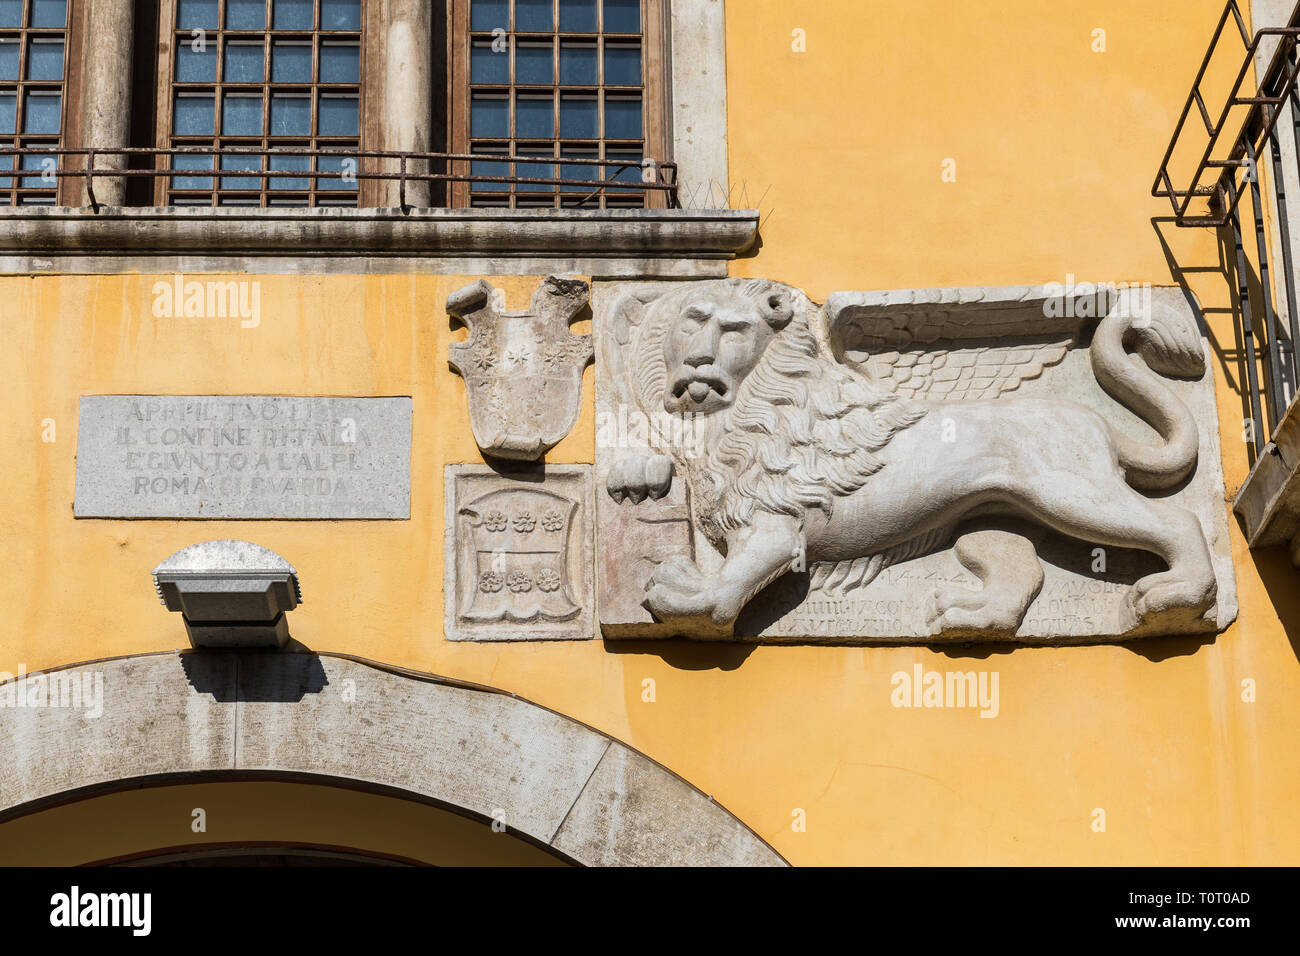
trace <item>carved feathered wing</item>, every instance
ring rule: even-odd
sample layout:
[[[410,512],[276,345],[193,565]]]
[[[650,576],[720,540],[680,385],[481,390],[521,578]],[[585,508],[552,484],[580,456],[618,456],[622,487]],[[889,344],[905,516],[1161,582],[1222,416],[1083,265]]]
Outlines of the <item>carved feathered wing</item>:
[[[936,401],[989,400],[1017,390],[1022,383],[1039,377],[1046,368],[1060,363],[1077,340],[1085,322],[1107,303],[1095,295],[1065,296],[1050,287],[1010,287],[994,289],[943,289],[861,293],[834,293],[825,305],[828,341],[839,359],[868,375],[877,385],[908,398]],[[949,545],[953,529],[945,526],[877,554],[834,563],[813,565],[810,586],[829,594],[845,594],[867,586],[887,568]]]
[[[880,385],[905,397],[938,401],[995,399],[1042,375],[1043,370],[1062,361],[1077,339],[1083,322],[1096,310],[1095,296],[1077,297],[1054,296],[1050,288],[1010,287],[998,289],[909,290],[901,292],[837,293],[830,296],[825,307],[832,346],[843,361],[860,369]]]

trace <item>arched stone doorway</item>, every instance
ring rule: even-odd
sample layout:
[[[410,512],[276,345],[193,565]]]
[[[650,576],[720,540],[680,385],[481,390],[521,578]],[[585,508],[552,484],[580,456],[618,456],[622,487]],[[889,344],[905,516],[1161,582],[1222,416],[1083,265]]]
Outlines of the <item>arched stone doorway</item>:
[[[283,781],[358,789],[427,805],[498,828],[560,859],[584,865],[784,865],[782,858],[733,815],[658,763],[583,724],[500,691],[337,656],[312,654],[167,652],[84,664],[9,681],[15,703],[45,700],[46,705],[0,707],[1,824],[60,805],[131,788],[239,780]],[[52,696],[80,687],[90,693],[99,681],[103,711],[47,705]]]

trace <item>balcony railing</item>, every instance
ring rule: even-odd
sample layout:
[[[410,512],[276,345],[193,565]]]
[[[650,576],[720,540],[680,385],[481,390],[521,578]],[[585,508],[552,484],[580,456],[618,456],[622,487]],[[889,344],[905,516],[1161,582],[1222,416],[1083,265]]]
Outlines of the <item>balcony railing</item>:
[[[1264,27],[1250,34],[1237,0],[1227,1],[1157,173],[1152,196],[1169,198],[1176,226],[1229,228],[1233,250],[1234,295],[1251,419],[1246,436],[1256,458],[1267,436],[1272,434],[1293,398],[1300,371],[1294,345],[1300,341],[1300,319],[1285,190],[1286,172],[1280,140],[1289,131],[1300,157],[1300,95],[1296,94],[1300,63],[1296,48],[1300,37],[1300,2],[1284,26]],[[1243,45],[1242,61],[1222,108],[1215,114],[1206,102],[1203,87],[1216,54],[1234,31]],[[1259,283],[1259,313],[1252,300],[1240,201],[1248,193],[1251,198]],[[1281,260],[1278,265],[1287,305],[1286,327],[1276,313],[1266,214],[1277,222]],[[1177,150],[1196,145],[1198,135],[1206,140],[1191,174],[1176,185],[1170,166]],[[1257,57],[1268,38],[1276,38],[1276,48],[1258,83],[1251,82]],[[1269,158],[1268,195],[1272,207],[1266,212],[1266,195],[1261,185],[1259,160],[1267,152]],[[1231,123],[1234,114],[1242,117],[1238,124]]]
[[[8,166],[0,165],[0,181],[19,180],[19,193],[53,190],[56,181],[68,178],[83,180],[90,206],[97,212],[101,206],[95,191],[96,181],[144,178],[168,182],[168,194],[181,193],[196,197],[226,195],[256,199],[316,192],[305,187],[266,189],[259,184],[273,180],[319,183],[323,181],[386,181],[398,184],[398,206],[408,209],[408,185],[418,183],[501,185],[537,201],[558,193],[563,208],[582,208],[610,191],[638,194],[661,193],[668,208],[680,208],[676,163],[567,157],[529,156],[282,147],[192,146],[165,148],[115,148],[109,149],[0,146],[0,164],[8,157]],[[590,167],[590,178],[537,177],[473,172],[486,165],[490,168]],[[321,159],[341,163],[352,161],[352,168],[276,168],[276,159],[305,158],[309,166],[319,167]],[[222,168],[222,158],[257,157],[262,161],[256,169]],[[213,157],[211,167],[176,166],[177,156]],[[208,180],[213,186],[190,190],[176,187],[175,181]],[[24,167],[23,158],[54,159],[43,167]],[[223,184],[227,180],[251,180],[252,189],[244,190]],[[134,168],[141,158],[154,160],[149,168]],[[28,188],[25,180],[38,180],[42,185]],[[336,198],[345,198],[344,190],[338,188]],[[509,195],[503,191],[484,198]],[[100,165],[115,160],[122,165]]]

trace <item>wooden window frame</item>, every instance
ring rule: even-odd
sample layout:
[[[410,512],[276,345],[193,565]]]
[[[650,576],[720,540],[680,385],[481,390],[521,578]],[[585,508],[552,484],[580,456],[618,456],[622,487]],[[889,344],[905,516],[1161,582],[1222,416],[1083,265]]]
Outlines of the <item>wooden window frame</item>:
[[[171,148],[174,139],[204,140],[207,144],[272,148],[278,145],[286,148],[367,150],[378,131],[373,118],[381,106],[375,94],[382,91],[384,30],[375,27],[383,22],[383,0],[362,0],[358,31],[274,30],[271,3],[267,2],[267,19],[261,31],[229,31],[250,38],[260,34],[263,45],[263,81],[249,85],[231,84],[224,80],[193,84],[214,91],[216,115],[220,114],[223,94],[229,89],[261,90],[263,133],[260,137],[197,136],[173,137],[172,126],[175,91],[174,76],[178,35],[187,32],[176,26],[179,0],[160,0],[158,27],[158,74],[155,105],[155,143],[158,148]],[[206,193],[212,206],[221,205],[220,199],[238,191],[237,198],[256,199],[255,203],[228,205],[265,208],[269,205],[295,205],[299,208],[346,205],[365,206],[374,194],[373,181],[358,179],[356,192],[321,187],[331,181],[307,178],[307,190],[270,189],[270,178],[298,178],[289,170],[281,177],[239,177],[258,188],[237,191],[221,187],[220,155],[214,157],[210,189],[192,191],[196,199]],[[273,136],[270,132],[270,95],[273,85],[292,92],[305,92],[310,98],[311,123],[309,135],[300,137]],[[322,137],[316,133],[318,104],[322,93],[353,94],[358,98],[358,135],[354,137]],[[319,81],[321,43],[356,36],[359,43],[359,82],[355,84],[326,84]],[[310,82],[274,84],[271,79],[272,40],[305,40],[312,44],[312,70]],[[155,205],[172,206],[172,176],[158,176],[152,193]],[[224,10],[227,0],[219,0],[215,55],[220,70],[225,48]],[[208,169],[184,170],[186,178],[207,178]],[[161,155],[157,169],[166,169],[170,159]],[[315,1],[314,11],[319,11],[320,0]],[[275,202],[292,199],[293,203]]]
[[[62,28],[33,28],[28,26],[0,28],[0,33],[19,35],[19,71],[17,80],[0,82],[3,87],[15,89],[15,124],[13,133],[4,135],[3,143],[9,147],[31,146],[58,149],[76,143],[80,132],[81,67],[84,60],[83,39],[84,0],[67,0],[65,24]],[[16,206],[21,198],[30,197],[50,200],[40,205],[75,204],[70,198],[78,193],[80,182],[76,177],[60,177],[53,186],[27,187],[21,182],[33,174],[6,176],[7,170],[0,170],[0,180],[9,179],[9,185],[0,191],[1,205]],[[31,89],[46,91],[58,88],[60,95],[60,124],[58,134],[25,134],[21,132],[26,90]],[[63,73],[60,81],[32,81],[24,78],[30,41],[35,38],[57,36],[61,32],[63,40]],[[23,0],[24,24],[32,8],[31,0]],[[16,174],[23,160],[14,154],[11,161]],[[66,157],[56,157],[56,169],[67,167]]]
[[[672,161],[669,121],[670,97],[668,0],[641,0],[641,13],[643,158],[663,163]],[[575,141],[561,137],[559,107],[561,90],[597,94],[599,119],[603,128],[605,86],[599,82],[603,77],[605,37],[618,38],[619,34],[572,34],[558,30],[558,0],[553,0],[553,82],[550,86],[553,105],[553,157],[557,174],[562,166],[562,143]],[[447,110],[451,151],[457,154],[471,153],[470,109],[473,86],[470,81],[470,54],[473,38],[470,28],[470,0],[447,0],[447,59],[448,63]],[[561,39],[578,40],[598,38],[598,82],[596,86],[563,85],[559,81],[559,49]],[[452,208],[468,208],[471,204],[471,183],[455,181],[448,190]],[[608,204],[608,197],[622,193],[636,197],[634,190],[604,190],[581,208],[630,208],[617,202]],[[665,208],[667,198],[664,190],[645,190],[643,208]],[[512,81],[491,89],[506,93],[512,103],[520,86]],[[525,208],[546,207],[538,201],[549,194],[542,192],[527,195]],[[457,175],[470,175],[471,162],[457,161],[451,165]],[[511,208],[518,208],[519,192],[513,185],[505,195]],[[566,207],[564,191],[557,189],[552,195],[552,207]],[[605,158],[608,139],[585,140],[599,149],[599,158]],[[512,128],[508,141],[511,152],[518,141]],[[599,22],[603,28],[603,0],[598,0]],[[517,39],[511,23],[508,34],[513,45]]]

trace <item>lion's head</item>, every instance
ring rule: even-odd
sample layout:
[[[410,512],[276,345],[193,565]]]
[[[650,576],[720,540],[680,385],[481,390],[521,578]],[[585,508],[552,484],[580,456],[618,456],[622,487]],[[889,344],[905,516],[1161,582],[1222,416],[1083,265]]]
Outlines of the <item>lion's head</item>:
[[[922,418],[926,407],[875,386],[861,370],[835,361],[820,327],[813,327],[820,310],[796,289],[766,280],[731,279],[693,284],[649,302],[632,345],[632,386],[643,412],[692,415],[706,423],[709,439],[695,444],[700,453],[690,457],[680,448],[668,449],[686,475],[694,494],[696,514],[711,539],[749,524],[756,509],[802,518],[810,508],[831,512],[834,498],[856,492],[882,464],[876,454],[896,432]]]

